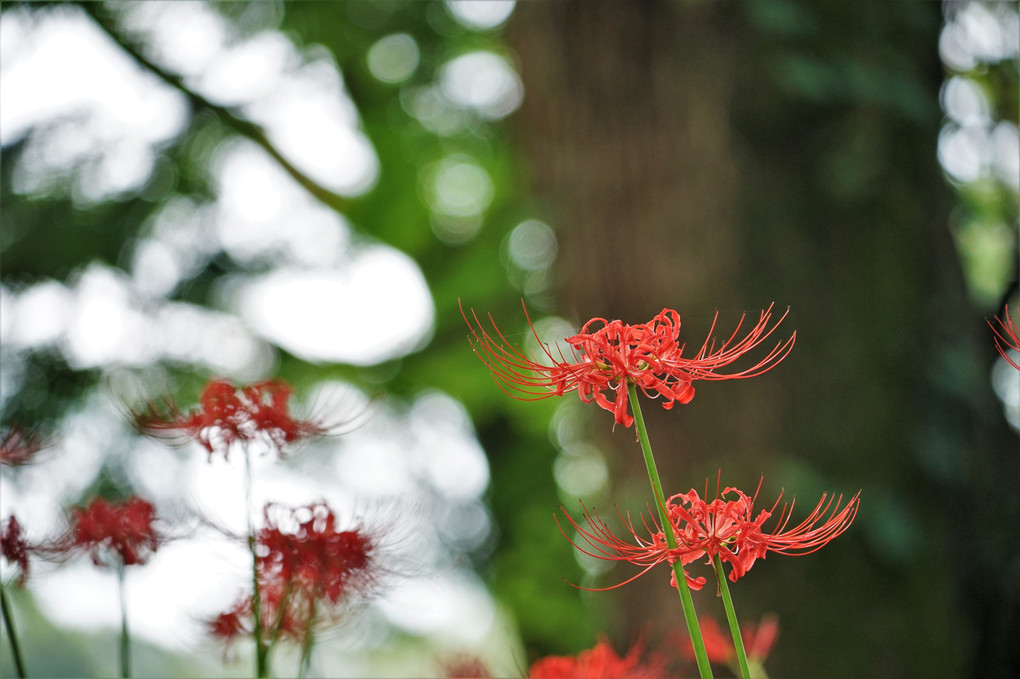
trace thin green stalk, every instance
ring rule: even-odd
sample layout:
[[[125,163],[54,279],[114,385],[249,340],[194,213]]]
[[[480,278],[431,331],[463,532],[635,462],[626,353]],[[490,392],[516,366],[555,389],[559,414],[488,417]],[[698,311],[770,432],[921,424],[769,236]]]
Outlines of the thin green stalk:
[[[311,656],[312,649],[314,645],[314,626],[316,621],[317,603],[318,592],[316,595],[310,598],[309,607],[309,617],[304,641],[302,651],[301,661],[299,670],[298,679],[305,679],[310,668]]]
[[[271,628],[271,635],[269,640],[266,645],[266,663],[268,666],[271,653],[280,637],[283,629],[287,609],[290,604],[290,598],[293,588],[292,583],[288,581],[278,606],[278,611]]]
[[[127,615],[125,566],[122,561],[117,567],[117,572],[120,601],[121,624],[120,647],[120,675],[123,679],[127,679],[130,675],[131,660],[130,655],[130,638]]]
[[[8,603],[6,591],[1,581],[0,584],[0,607],[12,653],[15,668],[17,675],[20,679],[24,679],[27,675],[25,670],[20,647],[15,630],[13,617]]]
[[[258,580],[258,563],[256,547],[256,538],[254,526],[253,491],[253,477],[250,453],[246,448],[244,452],[245,466],[245,498],[248,529],[248,545],[252,558],[252,568],[254,633],[257,677],[261,679],[268,677],[267,656],[268,651],[263,642],[263,631],[261,609],[261,598]]]
[[[723,571],[723,565],[719,555],[715,553],[713,561],[717,579],[734,645],[742,679],[750,679],[750,670],[742,638],[725,575]]]
[[[628,391],[636,428],[650,482],[655,498],[655,502],[668,548],[673,551],[677,546],[676,538],[672,529],[665,503],[665,499],[638,400],[638,390],[632,382],[628,382]],[[673,566],[684,615],[694,651],[701,679],[712,679],[713,675],[698,622],[682,563],[678,559]]]

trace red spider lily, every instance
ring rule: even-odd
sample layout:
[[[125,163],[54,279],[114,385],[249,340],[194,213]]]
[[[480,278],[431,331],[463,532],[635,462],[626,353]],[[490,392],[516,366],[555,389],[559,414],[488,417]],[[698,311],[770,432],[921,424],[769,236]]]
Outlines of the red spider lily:
[[[23,586],[28,576],[29,568],[28,555],[33,549],[24,538],[22,528],[16,517],[12,515],[8,519],[5,526],[0,524],[0,553],[8,563],[16,565],[19,573],[16,582],[19,586]]]
[[[594,648],[582,652],[576,656],[552,656],[536,661],[530,668],[529,679],[666,679],[665,663],[662,658],[657,656],[644,665],[640,661],[640,656],[643,649],[640,643],[634,645],[624,657],[619,657],[605,639],[600,639]]]
[[[654,520],[643,522],[649,538],[641,538],[629,518],[623,521],[635,542],[617,538],[597,515],[585,509],[586,527],[580,525],[564,511],[565,517],[587,547],[583,547],[571,538],[572,544],[587,555],[604,560],[626,561],[642,567],[641,572],[625,581],[604,589],[613,589],[629,582],[663,561],[673,565],[678,559],[684,566],[705,556],[710,564],[715,556],[731,566],[729,579],[734,582],[744,575],[758,558],[765,558],[768,552],[796,555],[814,552],[845,531],[854,520],[859,504],[859,492],[841,509],[843,496],[834,499],[824,494],[810,515],[796,526],[788,527],[795,502],[782,507],[775,526],[769,531],[763,530],[764,523],[776,512],[781,496],[771,508],[754,515],[754,500],[736,488],[728,487],[712,502],[704,502],[695,490],[670,497],[666,507],[678,547],[674,550],[668,549],[663,532]],[[688,574],[687,581],[690,588],[699,589],[706,583],[704,578],[691,578]],[[670,583],[676,587],[675,574]]]
[[[374,590],[380,570],[375,560],[376,540],[361,529],[338,530],[336,516],[323,501],[293,509],[269,503],[264,510],[266,525],[257,535],[256,558],[262,626],[267,632],[267,638],[304,639],[315,622],[329,623],[336,616],[324,615],[320,604],[325,603],[332,607],[364,598]],[[249,596],[208,623],[208,629],[216,637],[228,641],[238,636],[251,634],[254,628],[253,599]]]
[[[444,660],[441,664],[443,676],[449,679],[487,679],[492,676],[487,666],[481,658],[468,654],[458,654]]]
[[[371,588],[377,574],[372,557],[375,542],[362,530],[337,530],[336,518],[331,509],[322,501],[296,509],[287,509],[269,503],[265,509],[266,526],[258,533],[257,557],[260,575],[268,583],[277,582],[303,593],[322,597],[335,604],[343,597],[351,594],[362,593]],[[274,514],[284,512],[283,521],[297,522],[296,530],[284,532]]]
[[[272,636],[298,641],[303,640],[311,622],[307,616],[307,610],[298,611],[290,592],[282,588],[279,583],[262,583],[260,587],[260,609],[263,629],[270,630]],[[229,644],[239,637],[251,636],[254,631],[254,610],[253,597],[247,596],[238,601],[227,611],[206,622],[209,633],[214,637]],[[300,619],[295,613],[301,613]]]
[[[684,345],[679,342],[680,316],[675,310],[665,309],[648,323],[632,325],[596,318],[585,323],[578,334],[564,340],[571,348],[569,358],[560,349],[554,353],[538,336],[525,309],[525,315],[544,356],[529,356],[511,344],[489,317],[495,336],[489,334],[472,310],[472,320],[460,309],[473,335],[472,347],[506,393],[521,400],[536,400],[576,391],[583,402],[594,402],[615,415],[615,422],[629,427],[634,420],[627,410],[628,383],[634,383],[649,398],[663,398],[663,408],[670,409],[676,402],[687,404],[694,398],[694,381],[745,378],[762,374],[784,359],[792,348],[796,335],[778,343],[764,358],[746,369],[728,373],[718,372],[764,342],[785,318],[786,312],[770,327],[772,305],[746,335],[738,339],[744,316],[729,338],[720,344],[712,337],[718,313],[705,341],[693,356],[683,357]]]
[[[102,498],[95,499],[87,507],[76,507],[71,510],[71,527],[66,534],[47,547],[48,552],[66,556],[79,552],[86,552],[96,566],[110,566],[119,563],[127,566],[144,564],[166,539],[154,525],[157,519],[153,505],[140,497],[132,497],[121,503],[111,503]],[[111,561],[110,556],[116,556],[116,561]]]
[[[626,525],[637,544],[631,543],[616,536],[595,512],[591,511],[581,503],[587,527],[582,526],[564,511],[564,516],[583,541],[587,543],[587,547],[581,546],[564,531],[557,517],[556,522],[562,534],[581,552],[596,559],[611,561],[625,561],[644,568],[643,570],[620,583],[604,588],[578,588],[590,591],[605,591],[625,585],[643,575],[665,559],[671,566],[686,553],[686,546],[678,544],[676,549],[670,550],[660,529],[653,523],[654,530],[644,523],[645,530],[650,536],[648,540],[640,538],[628,514],[626,518],[618,512],[621,521]],[[685,573],[690,587],[699,590],[707,581],[702,577],[694,578]]]
[[[1011,365],[1018,370],[1020,370],[1020,363],[1017,363],[1009,354],[1010,350],[1020,352],[1020,330],[1010,317],[1008,305],[1004,310],[1004,320],[996,316],[994,320],[998,323],[998,327],[991,321],[988,322],[995,335],[994,339],[996,347],[1001,356]]]
[[[268,444],[282,455],[286,445],[327,433],[327,427],[316,421],[293,419],[287,406],[293,390],[285,383],[277,380],[263,382],[249,386],[238,387],[228,380],[214,379],[208,383],[200,398],[201,408],[184,413],[171,401],[166,401],[161,408],[151,403],[145,411],[132,414],[136,427],[146,434],[175,441],[196,440],[211,454],[218,452],[227,457],[232,444],[260,441]]]
[[[741,624],[741,636],[749,661],[761,663],[768,657],[778,637],[779,627],[777,618],[773,615],[765,615],[757,625],[749,624]],[[716,663],[731,663],[737,658],[732,639],[728,633],[723,631],[714,618],[706,618],[699,621],[708,659]],[[695,655],[689,637],[685,631],[674,635],[687,660],[695,660]]]
[[[6,430],[0,439],[0,465],[16,467],[27,464],[45,447],[44,438],[38,429],[26,432],[17,426],[12,426]]]

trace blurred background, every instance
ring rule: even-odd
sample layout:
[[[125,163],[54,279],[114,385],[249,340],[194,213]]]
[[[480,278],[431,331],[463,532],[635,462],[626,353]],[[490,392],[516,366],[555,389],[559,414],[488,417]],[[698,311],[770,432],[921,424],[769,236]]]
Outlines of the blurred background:
[[[579,591],[621,582],[635,570],[582,560],[552,521],[558,506],[641,511],[649,497],[633,430],[612,427],[612,416],[571,396],[524,404],[502,394],[470,349],[458,303],[494,317],[510,340],[533,347],[521,307],[524,299],[542,339],[555,343],[595,316],[642,323],[666,306],[681,312],[687,342],[700,344],[717,310],[722,334],[772,302],[791,311],[779,332],[798,332],[795,351],[775,370],[753,380],[705,384],[689,406],[645,410],[667,493],[702,488],[708,477],[774,498],[782,488],[808,509],[823,492],[863,493],[856,524],[828,548],[800,560],[774,556],[730,588],[742,619],[777,613],[782,635],[766,666],[773,677],[1010,677],[1020,675],[1020,374],[998,358],[986,320],[1017,304],[1019,159],[1017,67],[1020,27],[1016,3],[983,1],[869,3],[805,0],[615,3],[438,2],[4,3],[0,15],[0,128],[2,195],[0,338],[2,424],[46,432],[48,447],[29,467],[0,469],[0,519],[15,513],[36,541],[60,529],[66,508],[97,495],[149,497],[170,524],[200,514],[239,531],[244,527],[240,460],[209,459],[199,446],[174,450],[136,435],[124,418],[124,407],[164,393],[192,405],[210,376],[246,383],[277,376],[294,384],[299,412],[323,414],[368,407],[372,417],[352,433],[301,447],[283,462],[262,458],[256,470],[256,498],[296,505],[324,498],[346,520],[375,520],[392,532],[398,576],[378,602],[320,641],[312,667],[319,676],[441,677],[452,657],[477,656],[495,676],[519,676],[538,656],[579,652],[605,633],[620,652],[637,639],[667,652],[683,619],[664,569],[607,593]],[[252,655],[243,646],[228,655],[204,634],[201,621],[227,608],[245,587],[246,551],[197,527],[127,577],[138,676],[248,676]],[[11,592],[31,676],[103,676],[116,672],[117,579],[82,562],[35,565],[26,589]],[[713,587],[696,596],[699,613],[723,619]],[[0,672],[14,676],[5,640]]]

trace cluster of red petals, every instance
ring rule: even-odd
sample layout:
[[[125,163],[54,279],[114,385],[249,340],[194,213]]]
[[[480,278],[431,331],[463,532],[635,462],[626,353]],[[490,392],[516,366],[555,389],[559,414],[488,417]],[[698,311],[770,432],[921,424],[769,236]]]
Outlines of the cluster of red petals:
[[[459,654],[449,658],[442,662],[442,669],[443,675],[448,679],[488,679],[492,676],[487,666],[481,658],[467,654]]]
[[[17,566],[19,575],[16,582],[19,586],[23,585],[28,576],[29,565],[28,554],[32,549],[23,536],[22,526],[13,515],[8,518],[6,524],[0,524],[0,553],[7,562]]]
[[[335,604],[344,596],[363,593],[374,583],[376,572],[373,559],[374,541],[362,529],[338,530],[336,516],[323,501],[295,509],[287,509],[271,504],[265,508],[266,525],[258,534],[257,559],[260,576],[268,583],[280,583],[323,598]],[[285,521],[296,522],[296,526],[285,532],[273,515],[277,511],[286,513]]]
[[[310,611],[306,607],[300,611],[292,592],[278,583],[262,583],[260,587],[260,607],[262,628],[270,631],[270,636],[296,641],[300,641],[304,639],[311,625]],[[238,601],[229,609],[207,622],[207,628],[211,636],[229,644],[238,638],[251,636],[254,632],[254,604],[252,596],[248,596]]]
[[[646,663],[641,663],[640,656],[643,650],[641,644],[635,644],[622,658],[615,652],[605,639],[600,639],[594,648],[582,652],[576,656],[552,656],[536,661],[530,668],[529,679],[666,679],[666,669],[664,660],[657,656]]]
[[[596,317],[584,324],[579,333],[564,340],[572,348],[569,357],[561,351],[553,352],[531,329],[545,356],[529,356],[509,343],[490,316],[489,320],[496,335],[490,335],[473,311],[470,319],[461,311],[472,333],[475,352],[507,393],[522,400],[536,400],[575,391],[585,403],[595,402],[604,409],[614,413],[616,423],[629,427],[634,419],[628,412],[628,383],[634,383],[648,398],[662,398],[664,408],[669,409],[676,403],[688,404],[694,396],[693,382],[700,380],[719,380],[752,377],[764,373],[785,358],[794,344],[796,333],[781,341],[758,362],[742,370],[727,373],[719,372],[765,341],[785,317],[785,313],[773,324],[772,306],[762,312],[756,325],[740,337],[744,316],[728,339],[719,343],[712,337],[718,313],[701,348],[693,356],[683,357],[684,346],[679,340],[681,321],[677,311],[665,309],[647,323],[632,325]]]
[[[599,517],[585,508],[586,526],[582,526],[565,512],[565,516],[585,546],[571,540],[575,547],[592,557],[611,561],[626,561],[643,568],[638,574],[607,589],[618,587],[642,575],[659,563],[673,564],[678,560],[685,565],[703,558],[710,563],[717,554],[722,562],[730,565],[729,579],[734,582],[746,573],[757,559],[766,557],[768,552],[795,555],[807,554],[816,551],[846,530],[854,520],[859,504],[859,491],[843,506],[843,495],[835,498],[824,494],[809,516],[795,526],[789,526],[794,503],[782,506],[775,525],[768,531],[763,526],[776,512],[781,498],[769,509],[755,513],[753,499],[738,489],[728,487],[714,500],[706,503],[695,490],[672,496],[667,502],[667,509],[677,548],[669,549],[663,532],[654,520],[643,523],[647,537],[640,536],[632,521],[621,517],[630,534],[629,540],[617,537]],[[694,589],[701,589],[706,578],[687,575],[687,584]],[[676,586],[674,574],[670,583]]]
[[[166,539],[155,527],[156,513],[152,504],[140,497],[132,497],[120,503],[112,503],[98,497],[85,507],[76,507],[71,510],[71,526],[69,532],[49,549],[55,553],[68,555],[78,552],[86,552],[96,566],[109,566],[119,562],[126,566],[144,564]],[[110,557],[115,555],[118,561],[111,563]]]
[[[323,617],[319,604],[336,605],[362,598],[371,593],[378,579],[379,568],[374,557],[377,542],[362,529],[338,530],[336,516],[324,502],[319,502],[293,509],[269,503],[265,509],[265,525],[257,535],[256,560],[263,628],[269,631],[269,636],[302,640],[315,621],[328,622],[329,616]],[[252,597],[247,597],[209,623],[210,633],[224,640],[252,633],[254,620]]]
[[[20,466],[28,463],[45,447],[44,438],[38,430],[32,430],[27,432],[16,426],[12,426],[5,431],[0,439],[0,465],[9,466]]]
[[[172,402],[165,403],[162,408],[152,405],[143,412],[134,414],[135,424],[143,433],[172,440],[196,440],[211,454],[219,452],[226,457],[234,443],[266,442],[282,454],[287,445],[326,433],[326,428],[317,422],[295,419],[289,412],[288,403],[293,390],[285,383],[275,379],[240,388],[226,379],[214,379],[208,383],[200,397],[200,408],[184,413]]]
[[[768,657],[779,635],[778,619],[773,615],[765,615],[758,624],[741,624],[741,636],[748,659],[753,662],[762,663]],[[724,632],[713,618],[706,618],[699,621],[707,656],[710,662],[723,664],[730,663],[736,659],[736,653],[729,631]],[[695,660],[695,654],[686,630],[675,635],[688,660]]]
[[[997,324],[989,321],[989,325],[992,329],[995,335],[994,339],[996,347],[1001,356],[1011,365],[1020,371],[1020,364],[1010,356],[1010,351],[1020,352],[1020,330],[1010,316],[1008,305],[1004,310],[1003,318],[995,317]]]

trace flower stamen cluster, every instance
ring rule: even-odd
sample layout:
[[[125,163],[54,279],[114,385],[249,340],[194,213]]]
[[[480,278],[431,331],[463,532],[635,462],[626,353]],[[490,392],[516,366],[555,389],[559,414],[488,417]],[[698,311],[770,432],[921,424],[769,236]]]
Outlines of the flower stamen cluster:
[[[334,513],[323,501],[292,509],[269,503],[264,510],[265,526],[258,532],[256,546],[256,570],[260,595],[262,625],[271,638],[304,639],[316,622],[327,622],[336,617],[340,605],[361,600],[373,591],[379,577],[379,567],[374,556],[377,545],[376,539],[361,528],[340,530]],[[253,631],[253,600],[249,595],[209,622],[209,630],[216,637],[228,641]]]
[[[797,525],[789,526],[795,502],[782,506],[774,526],[767,531],[763,525],[776,513],[781,496],[769,510],[762,510],[755,514],[754,499],[736,488],[728,487],[714,500],[706,503],[695,490],[670,497],[666,504],[670,525],[677,543],[675,551],[668,549],[663,531],[653,519],[643,521],[646,537],[640,536],[630,519],[623,520],[631,539],[626,540],[615,536],[596,514],[585,509],[586,526],[582,526],[565,512],[565,517],[585,547],[568,537],[578,549],[592,557],[605,560],[626,561],[643,568],[639,574],[606,589],[619,587],[642,575],[659,563],[673,564],[678,560],[684,565],[706,558],[710,564],[717,555],[724,564],[730,564],[729,579],[735,582],[749,570],[757,559],[764,559],[769,552],[792,555],[803,555],[816,551],[846,530],[854,520],[859,504],[859,491],[844,506],[842,494],[836,498],[824,494],[811,513]],[[688,574],[687,583],[693,589],[701,589],[706,578],[693,578]],[[670,583],[676,588],[675,574]]]
[[[1010,316],[1009,307],[1005,306],[1003,318],[995,317],[998,327],[992,321],[988,322],[993,331],[996,348],[1005,361],[1018,370],[1020,370],[1020,363],[1010,356],[1010,351],[1020,353],[1020,331]]]
[[[95,499],[88,506],[71,508],[70,527],[66,534],[47,547],[47,551],[60,556],[69,556],[79,552],[87,553],[95,565],[110,567],[120,564],[126,566],[143,565],[167,538],[154,526],[157,519],[153,505],[140,497],[132,497],[120,503],[109,502],[102,498]]]
[[[205,388],[200,399],[200,408],[184,413],[171,401],[166,401],[161,408],[152,403],[145,411],[132,414],[136,427],[146,434],[170,440],[196,440],[212,455],[218,452],[227,457],[231,446],[237,443],[265,442],[281,454],[289,444],[324,434],[328,429],[316,421],[295,419],[289,412],[289,401],[293,390],[285,383],[278,380],[267,381],[248,386],[238,387],[228,380],[214,378]]]
[[[506,393],[521,400],[536,400],[576,391],[583,402],[596,404],[614,414],[615,422],[630,428],[634,418],[628,411],[628,384],[633,383],[649,398],[662,400],[663,408],[670,409],[676,403],[687,404],[694,398],[694,381],[745,378],[762,374],[784,359],[792,348],[796,335],[778,343],[766,356],[750,367],[733,372],[719,372],[765,341],[785,317],[785,312],[775,323],[771,323],[771,305],[746,335],[739,336],[746,317],[741,318],[730,337],[721,342],[713,338],[718,313],[703,344],[693,356],[683,357],[685,346],[679,340],[681,321],[677,311],[665,308],[647,324],[625,324],[620,321],[595,318],[584,324],[579,333],[564,340],[570,347],[569,357],[561,349],[555,352],[539,338],[525,307],[525,315],[543,354],[529,356],[509,342],[489,316],[494,335],[489,333],[473,311],[470,318],[460,309],[471,331],[473,349]]]

